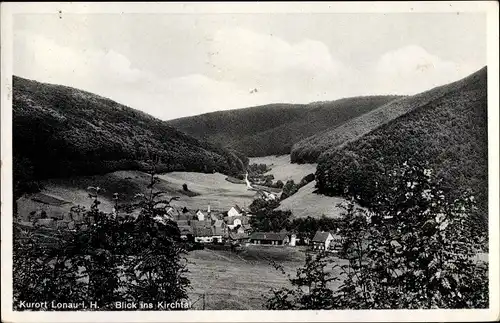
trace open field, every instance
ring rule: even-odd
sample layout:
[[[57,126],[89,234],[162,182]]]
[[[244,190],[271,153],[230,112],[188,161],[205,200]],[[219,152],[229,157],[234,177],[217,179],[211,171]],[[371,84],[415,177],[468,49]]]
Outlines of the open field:
[[[173,206],[180,208],[185,206],[191,210],[201,209],[206,210],[209,203],[213,211],[226,211],[236,204],[242,207],[248,206],[254,199],[256,192],[248,190],[244,184],[235,184],[225,180],[226,176],[219,173],[209,174],[189,172],[173,172],[157,176],[161,179],[155,189],[165,191],[167,197],[178,196],[180,200],[171,202]],[[77,176],[70,178],[57,178],[43,181],[42,193],[69,202],[73,205],[81,205],[89,208],[91,204],[87,189],[90,186],[99,186],[105,190],[99,198],[101,202],[100,209],[110,213],[114,205],[112,197],[115,192],[119,193],[120,201],[132,202],[136,193],[143,193],[148,191],[149,175],[139,171],[118,171],[102,175],[84,176]],[[21,210],[29,210],[29,199],[22,198],[17,202]],[[182,186],[185,182],[188,186],[189,194],[183,191]]]
[[[206,210],[209,203],[213,211],[226,211],[236,204],[242,207],[247,207],[256,196],[256,192],[248,190],[245,184],[232,183],[226,179],[226,175],[218,173],[211,174],[190,172],[173,172],[159,175],[160,181],[155,188],[166,192],[166,196],[179,196],[179,201],[173,201],[172,205],[178,208],[186,207],[191,210],[201,209]],[[114,192],[119,193],[120,201],[132,201],[135,194],[146,192],[149,181],[149,175],[139,171],[118,171],[107,174],[88,176],[77,176],[70,178],[57,178],[43,181],[43,193],[71,203],[73,205],[91,206],[91,200],[88,196],[87,186],[99,186],[105,190],[100,197],[101,202],[100,209],[106,212],[111,212],[114,204],[112,198]],[[314,182],[300,189],[294,196],[283,201],[280,209],[291,209],[296,216],[300,217],[309,215],[316,216],[323,214],[330,216],[338,216],[339,212],[335,205],[342,199],[313,194]],[[293,179],[297,183],[306,175],[315,172],[315,164],[290,164],[289,155],[252,158],[250,163],[265,163],[272,168],[269,174],[273,174],[276,180],[280,179],[285,182],[289,179]],[[189,193],[183,192],[182,187],[183,183],[188,185]],[[25,198],[18,203],[27,203]],[[22,204],[20,209],[25,209]]]
[[[304,177],[309,174],[316,172],[316,164],[291,164],[290,159],[290,155],[283,155],[279,156],[274,156],[256,157],[250,158],[250,164],[256,163],[257,164],[265,164],[271,166],[271,170],[265,174],[270,174],[274,175],[275,181],[280,180],[286,183],[287,180],[294,180],[297,184]]]
[[[205,292],[205,309],[216,310],[235,310],[262,309],[266,298],[272,288],[290,287],[287,277],[273,267],[271,261],[275,261],[283,266],[287,274],[295,274],[296,269],[304,264],[305,252],[299,247],[256,246],[250,245],[238,253],[208,249],[191,251],[188,255],[188,277],[193,288],[189,293],[193,304],[193,309],[203,309],[203,296]]]
[[[315,180],[300,189],[293,195],[280,202],[280,206],[276,210],[288,210],[292,211],[293,216],[299,218],[310,216],[316,218],[320,217],[324,215],[328,217],[336,218],[340,217],[344,210],[336,205],[345,201],[345,199],[338,197],[331,197],[313,193],[315,189]]]
[[[218,173],[210,174],[187,172],[173,172],[158,176],[163,180],[177,187],[181,187],[185,182],[189,189],[199,195],[191,197],[181,196],[181,200],[172,202],[172,205],[181,207],[186,206],[190,209],[199,209],[206,210],[209,203],[212,210],[227,211],[237,203],[240,207],[246,207],[255,199],[256,192],[248,190],[246,185],[232,183],[226,180],[226,175]]]

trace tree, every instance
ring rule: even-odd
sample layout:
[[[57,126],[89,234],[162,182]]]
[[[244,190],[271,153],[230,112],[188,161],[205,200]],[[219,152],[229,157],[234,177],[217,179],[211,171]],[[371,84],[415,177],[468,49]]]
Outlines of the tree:
[[[332,309],[334,304],[334,293],[331,287],[332,283],[339,280],[333,274],[333,270],[339,266],[333,265],[329,260],[330,256],[326,253],[322,252],[313,257],[311,254],[307,254],[304,267],[298,268],[294,277],[288,276],[289,280],[293,287],[289,288],[272,289],[272,297],[268,298],[264,306],[270,310],[277,310],[324,309]],[[275,268],[285,274],[283,267],[275,264]]]
[[[300,182],[298,186],[300,188],[304,186],[313,181],[314,181],[315,177],[315,174],[311,173],[303,177]]]
[[[280,199],[283,200],[291,196],[297,192],[299,188],[298,185],[295,184],[293,180],[288,180],[284,186],[283,189]]]
[[[488,285],[487,266],[474,260],[475,256],[484,249],[484,240],[479,237],[471,237],[470,213],[475,211],[475,197],[467,193],[458,199],[447,197],[441,187],[441,180],[435,176],[431,170],[420,164],[409,161],[402,164],[389,173],[384,186],[374,193],[373,202],[368,209],[357,207],[352,199],[345,207],[345,214],[339,229],[343,241],[340,257],[347,259],[348,263],[339,267],[342,272],[342,284],[334,293],[332,304],[327,304],[328,308],[351,309],[370,309],[374,308],[393,309],[434,308],[484,308],[488,306]],[[284,294],[293,290],[287,290],[272,296],[268,303],[277,304]],[[296,306],[308,307],[307,302]],[[311,265],[306,262],[306,267]]]
[[[290,229],[290,222],[292,213],[289,211],[285,211],[277,210],[279,211],[271,210],[265,210],[265,209],[258,212],[250,218],[249,222],[251,226],[254,231],[271,232],[279,232],[285,229]]]
[[[279,202],[274,200],[266,200],[262,198],[258,198],[254,200],[253,200],[251,204],[250,203],[249,208],[252,213],[256,213],[260,211],[263,212],[269,212],[279,206]]]
[[[171,199],[162,199],[164,192],[155,191],[154,186],[160,180],[155,175],[156,171],[153,167],[150,172],[149,192],[137,196],[139,202],[134,204],[140,208],[140,213],[137,219],[119,217],[99,211],[99,195],[102,189],[98,187],[90,187],[92,202],[90,210],[80,207],[78,212],[82,212],[87,220],[86,228],[79,228],[76,232],[68,231],[50,230],[41,234],[16,224],[14,232],[14,308],[19,309],[19,301],[42,301],[77,302],[90,299],[97,302],[99,310],[114,309],[114,301],[132,301],[155,302],[159,300],[173,302],[187,298],[186,289],[189,285],[189,280],[183,275],[186,271],[185,251],[176,223],[164,216]]]
[[[185,183],[182,185],[183,191],[189,191],[188,187],[186,183]]]

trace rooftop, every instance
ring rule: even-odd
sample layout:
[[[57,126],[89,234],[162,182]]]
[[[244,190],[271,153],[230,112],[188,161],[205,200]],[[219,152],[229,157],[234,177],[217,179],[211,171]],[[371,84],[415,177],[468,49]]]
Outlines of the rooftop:
[[[259,240],[276,241],[280,241],[284,240],[287,236],[287,234],[285,233],[265,232],[255,232],[251,234],[249,238],[252,240]]]
[[[329,232],[321,231],[317,231],[312,241],[315,242],[326,242],[327,239],[330,234],[331,236],[331,233]]]
[[[40,203],[57,206],[60,206],[71,203],[61,199],[41,193],[36,193],[31,196],[32,200]]]

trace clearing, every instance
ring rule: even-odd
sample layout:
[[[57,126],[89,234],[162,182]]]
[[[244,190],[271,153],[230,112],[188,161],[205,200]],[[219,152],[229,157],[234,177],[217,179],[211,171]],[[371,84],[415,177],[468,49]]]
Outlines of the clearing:
[[[250,164],[256,163],[257,164],[265,164],[270,166],[271,170],[265,174],[270,174],[274,175],[275,181],[280,180],[286,183],[287,180],[294,180],[295,183],[299,183],[302,178],[311,173],[315,173],[317,164],[291,164],[290,159],[290,155],[283,155],[279,156],[274,156],[254,157],[250,158]]]
[[[155,189],[166,192],[166,197],[178,196],[180,200],[170,203],[179,209],[185,206],[191,210],[201,209],[205,211],[210,203],[212,211],[227,211],[236,204],[242,207],[246,207],[255,199],[256,192],[247,190],[246,184],[235,184],[225,180],[226,176],[219,173],[209,174],[186,172],[174,172],[158,175],[160,180]],[[69,178],[63,178],[51,179],[42,181],[43,188],[41,193],[60,199],[75,205],[80,205],[89,208],[92,201],[88,195],[90,191],[86,190],[89,186],[100,187],[105,190],[99,198],[101,202],[100,209],[105,212],[111,212],[113,207],[113,193],[119,193],[119,203],[133,201],[135,193],[148,193],[149,175],[139,171],[118,171],[102,175],[84,176],[77,176]],[[36,209],[29,197],[17,200],[19,209],[29,212],[31,208]],[[190,192],[184,192],[181,186],[186,183]]]
[[[331,197],[314,193],[316,181],[314,181],[301,188],[293,195],[280,202],[280,206],[275,210],[288,210],[292,211],[293,216],[299,218],[310,216],[314,218],[318,218],[325,214],[326,217],[337,218],[341,217],[344,210],[337,205],[347,201],[343,198],[339,197]]]

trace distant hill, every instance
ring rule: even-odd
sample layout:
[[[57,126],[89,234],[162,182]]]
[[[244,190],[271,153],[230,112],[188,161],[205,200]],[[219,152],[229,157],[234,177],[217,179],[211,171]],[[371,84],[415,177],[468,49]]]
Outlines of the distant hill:
[[[427,163],[443,181],[444,187],[452,197],[467,189],[471,189],[479,203],[478,216],[482,217],[483,222],[477,222],[484,227],[488,216],[487,207],[488,178],[487,113],[487,67],[457,82],[442,86],[420,94],[391,103],[380,109],[387,110],[391,107],[404,107],[408,112],[380,126],[356,140],[356,130],[361,135],[365,130],[361,127],[356,127],[362,122],[348,122],[354,127],[351,138],[347,136],[330,138],[332,143],[350,140],[336,148],[330,149],[319,157],[316,175],[318,192],[332,196],[343,196],[345,188],[355,186],[365,202],[369,202],[377,182],[383,181],[381,173],[390,171],[395,164],[401,164],[410,158],[421,163]],[[374,110],[370,115],[379,112]]]
[[[434,101],[445,97],[454,91],[459,91],[463,88],[469,87],[475,76],[471,76],[450,84],[434,88],[428,91],[412,96],[399,98],[359,116],[348,121],[336,127],[332,127],[328,130],[314,135],[296,143],[291,150],[291,161],[295,163],[316,163],[321,154],[325,154],[328,150],[339,148],[357,139],[375,129],[409,112],[427,105]]]
[[[369,96],[349,98],[328,102],[319,102],[308,104],[273,104],[242,109],[215,112],[167,121],[172,126],[192,136],[231,148],[252,157],[289,154],[293,144],[300,140],[343,123],[348,120],[357,117],[399,97],[395,96]]]
[[[146,166],[145,161],[149,159],[159,159],[159,171],[172,171],[218,172],[227,174],[240,173],[248,162],[247,158],[236,152],[196,139],[173,128],[163,121],[100,96],[65,86],[46,84],[13,76],[13,147],[15,180],[32,179],[41,179],[54,177],[101,174],[118,170],[143,170]]]

